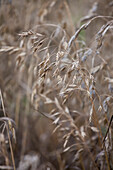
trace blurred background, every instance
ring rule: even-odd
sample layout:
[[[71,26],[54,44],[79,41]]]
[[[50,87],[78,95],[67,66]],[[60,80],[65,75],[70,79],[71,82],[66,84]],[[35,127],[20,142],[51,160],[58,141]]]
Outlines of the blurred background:
[[[102,146],[97,144],[99,139],[98,125],[93,122],[93,130],[90,129],[85,139],[81,139],[83,143],[78,147],[75,145],[79,143],[75,137],[71,136],[74,127],[67,133],[65,128],[70,128],[71,124],[67,123],[59,130],[54,130],[57,128],[59,120],[57,116],[58,110],[61,109],[59,105],[66,111],[70,111],[74,125],[86,134],[86,126],[88,121],[94,105],[97,113],[98,121],[101,126],[103,138],[104,137],[112,111],[112,86],[113,80],[112,65],[112,54],[113,50],[112,45],[112,27],[104,39],[104,44],[101,49],[97,49],[96,35],[106,23],[112,20],[113,12],[113,2],[110,0],[97,1],[93,0],[37,0],[0,0],[0,87],[7,117],[14,121],[11,125],[16,124],[16,128],[10,129],[9,124],[8,124],[16,169],[21,170],[51,170],[78,169],[101,169],[112,168],[112,158],[111,162],[107,161],[107,165],[103,165],[103,158],[100,158],[106,152],[102,150]],[[55,58],[60,50],[64,53],[70,39],[80,27],[83,24],[89,21],[95,16],[110,16],[107,18],[94,20],[86,30],[81,31],[77,39],[76,45],[74,44],[68,57],[71,62],[72,63],[66,66],[67,72],[55,73],[54,66],[47,75],[42,75],[40,67],[43,67],[43,64],[47,62],[46,54],[51,56],[50,63],[55,62]],[[8,140],[7,131],[3,130],[4,124],[1,120],[0,133],[5,135],[1,137],[0,154],[0,169],[8,169],[14,168],[14,163],[12,163],[12,157],[10,144]],[[72,81],[70,77],[74,78],[80,78],[80,84],[75,80],[79,84],[79,88],[86,89],[86,86],[82,80],[84,76],[89,82],[88,87],[90,95],[97,95],[94,100],[81,92],[73,92],[74,96],[68,91],[66,103],[64,103],[60,93],[63,88],[63,84],[60,84],[61,79],[65,78],[71,89]],[[64,76],[71,71],[69,69],[74,65],[72,64],[79,54],[80,50],[83,50],[82,57],[79,68],[82,68],[80,74],[76,71],[66,77]],[[68,141],[65,135],[70,136],[69,146],[74,145],[71,151],[65,152],[63,147],[64,141]],[[1,96],[0,106],[1,104],[0,117],[4,117],[2,98]],[[94,167],[95,161],[99,157],[99,165]],[[86,52],[90,49],[94,52],[92,54],[85,53]],[[95,79],[89,78],[88,70]],[[53,113],[57,117],[55,122],[54,117],[50,117]],[[45,78],[44,83],[39,79],[43,77]],[[86,57],[89,55],[87,62],[84,56],[84,52]],[[106,109],[110,109],[108,115],[106,113]],[[53,73],[58,75],[56,77],[52,77]],[[47,52],[45,48],[49,46],[49,50]],[[65,33],[65,42],[62,38]],[[95,150],[91,149],[97,145]],[[35,43],[34,42],[35,36],[37,36]],[[94,54],[98,54],[97,55],[95,60]],[[60,86],[56,87],[57,82]],[[36,70],[36,76],[33,75]],[[61,119],[65,121],[67,119],[63,118]],[[108,143],[112,141],[111,137]],[[85,142],[87,143],[83,148],[83,146]],[[92,163],[88,164],[91,159]],[[38,43],[38,47],[34,46]],[[93,153],[93,157],[89,153]],[[15,132],[16,137],[13,136]],[[101,152],[100,156],[97,155]],[[58,29],[60,26],[60,32]],[[34,44],[32,46],[32,40]],[[69,62],[67,59],[65,62]],[[80,153],[83,153],[82,157]],[[100,98],[97,97],[99,94]],[[85,147],[86,145],[90,148]],[[100,140],[102,140],[101,135]]]

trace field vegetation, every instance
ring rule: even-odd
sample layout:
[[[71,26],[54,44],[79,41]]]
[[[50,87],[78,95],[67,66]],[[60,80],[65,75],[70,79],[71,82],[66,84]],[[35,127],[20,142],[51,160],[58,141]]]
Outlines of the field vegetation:
[[[113,131],[112,127],[113,111],[113,33],[113,2],[110,0],[54,0],[5,0],[0,0],[0,169],[29,170],[113,170]]]

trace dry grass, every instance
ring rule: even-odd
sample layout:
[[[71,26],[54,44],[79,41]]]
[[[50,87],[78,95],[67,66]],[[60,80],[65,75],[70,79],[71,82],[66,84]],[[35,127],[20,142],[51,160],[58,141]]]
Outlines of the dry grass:
[[[0,30],[1,34],[0,39],[0,67],[1,93],[0,139],[0,169],[37,170],[49,169],[53,170],[57,169],[62,170],[66,169],[87,170],[113,170],[112,152],[113,146],[112,128],[113,110],[113,87],[112,40],[113,18],[110,9],[112,9],[112,3],[105,1],[103,3],[99,1],[93,4],[86,1],[87,7],[88,5],[90,10],[84,17],[83,7],[81,7],[81,16],[78,16],[79,20],[72,18],[76,17],[72,7],[77,3],[72,0],[69,2],[65,0],[61,1],[56,0],[44,1],[39,0],[29,1],[25,0],[20,3],[18,1],[12,2],[7,1],[7,4],[1,4],[0,18]],[[84,6],[81,0],[78,5]],[[100,11],[103,9],[104,13]],[[86,7],[84,11],[88,8]]]

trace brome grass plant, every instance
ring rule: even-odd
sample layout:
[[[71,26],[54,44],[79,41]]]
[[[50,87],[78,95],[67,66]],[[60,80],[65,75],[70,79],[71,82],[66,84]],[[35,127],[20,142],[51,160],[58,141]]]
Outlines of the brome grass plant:
[[[73,1],[69,2],[65,0],[61,1],[56,0],[44,1],[30,1],[26,0],[21,2],[15,1],[7,2],[7,5],[1,3],[0,22],[0,30],[1,34],[0,39],[0,58],[1,62],[0,67],[1,92],[0,99],[1,104],[0,117],[0,169],[34,170],[38,169],[41,170],[45,169],[58,170],[70,170],[74,169],[79,170],[113,170],[113,165],[112,152],[113,148],[112,125],[113,114],[112,110],[113,100],[113,75],[112,71],[113,67],[112,60],[112,40],[113,18],[111,13],[112,3],[106,1],[102,3],[101,1],[95,2],[85,16],[81,17],[75,24],[73,18],[73,5],[77,3]],[[85,2],[90,6],[90,1]],[[81,5],[85,4],[81,0]],[[102,8],[104,12],[100,10]]]

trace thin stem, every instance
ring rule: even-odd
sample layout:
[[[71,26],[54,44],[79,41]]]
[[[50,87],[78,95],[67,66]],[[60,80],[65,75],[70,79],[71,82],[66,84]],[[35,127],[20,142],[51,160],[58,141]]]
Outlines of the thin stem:
[[[14,169],[15,170],[16,170],[14,156],[12,146],[10,137],[9,132],[8,126],[6,125],[7,132],[8,136],[9,143],[11,154],[12,161]],[[2,95],[1,88],[0,90],[0,94],[2,105],[4,116],[7,117],[6,115],[5,108]]]

